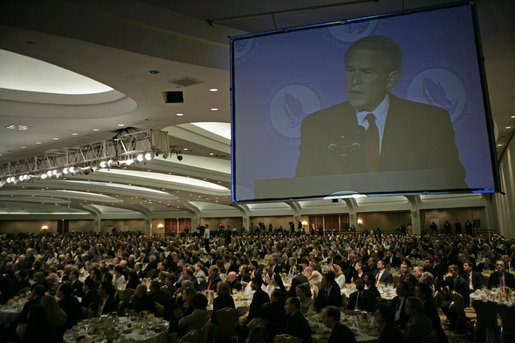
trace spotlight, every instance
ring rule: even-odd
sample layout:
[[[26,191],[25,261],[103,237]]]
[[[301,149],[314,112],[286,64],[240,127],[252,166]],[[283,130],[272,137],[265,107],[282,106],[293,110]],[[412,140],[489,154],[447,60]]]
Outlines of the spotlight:
[[[47,171],[47,174],[46,172],[47,176],[52,176],[52,171],[48,170],[50,171]]]
[[[107,166],[107,162],[105,161],[101,161],[100,164],[101,169],[102,168],[106,168]]]
[[[126,160],[125,163],[126,165],[130,165],[134,163],[134,159],[132,158],[130,158]]]
[[[24,176],[22,175],[21,175],[18,177],[19,181],[23,181],[24,180]]]
[[[66,168],[63,168],[63,174],[65,174],[65,175],[69,173],[69,172],[68,168],[64,167]]]
[[[75,174],[76,172],[76,170],[74,166],[70,167],[68,169],[70,173]]]
[[[52,175],[55,176],[57,175],[57,170],[52,170]]]
[[[183,158],[182,155],[177,155],[177,159],[180,161],[182,161]]]
[[[144,157],[145,157],[146,160],[151,160],[153,157],[151,153],[146,153]]]
[[[138,162],[142,162],[144,159],[145,158],[143,154],[138,154],[136,159],[137,159]]]
[[[107,162],[107,166],[110,167],[111,167],[111,165],[115,162],[111,159],[110,158]]]
[[[44,180],[45,179],[48,177],[47,174],[44,173],[39,177]]]

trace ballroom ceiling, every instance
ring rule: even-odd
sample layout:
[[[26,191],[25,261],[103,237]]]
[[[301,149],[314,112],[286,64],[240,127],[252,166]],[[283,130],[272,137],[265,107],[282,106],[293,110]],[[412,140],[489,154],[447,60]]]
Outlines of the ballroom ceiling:
[[[357,1],[310,1],[306,0],[266,1],[233,0],[221,1],[200,0],[192,1],[144,0],[109,1],[4,1],[0,7],[0,90],[0,163],[22,159],[84,144],[111,139],[117,130],[129,127],[168,131],[170,144],[184,156],[181,162],[175,156],[161,157],[118,173],[99,172],[56,180],[42,180],[3,186],[0,190],[0,213],[85,213],[107,213],[115,208],[146,213],[164,211],[193,212],[231,208],[230,125],[230,86],[228,37],[243,34],[352,18],[444,3],[447,1],[404,1],[399,0]],[[500,157],[513,134],[515,107],[515,45],[514,2],[506,0],[479,1],[479,15],[492,113],[498,129],[497,152]],[[84,89],[74,92],[72,86],[79,81],[60,74],[45,74],[34,65],[16,71],[9,60],[19,61],[25,56],[82,75],[97,82],[98,89],[90,92]],[[62,82],[59,90],[54,92],[42,85],[38,88],[2,86],[8,76],[15,82],[59,78]],[[184,103],[164,103],[162,91],[183,91]]]

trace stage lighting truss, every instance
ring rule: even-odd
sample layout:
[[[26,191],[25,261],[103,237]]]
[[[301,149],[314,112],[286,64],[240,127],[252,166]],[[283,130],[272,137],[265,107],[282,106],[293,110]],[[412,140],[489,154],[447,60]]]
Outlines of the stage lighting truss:
[[[118,134],[112,139],[55,151],[42,155],[15,161],[10,161],[0,164],[0,186],[33,180],[42,180],[80,174],[87,175],[94,172],[100,168],[126,168],[139,163],[144,163],[151,160],[160,153],[169,154],[170,150],[168,143],[168,133],[149,129],[143,131],[129,132],[122,134]]]

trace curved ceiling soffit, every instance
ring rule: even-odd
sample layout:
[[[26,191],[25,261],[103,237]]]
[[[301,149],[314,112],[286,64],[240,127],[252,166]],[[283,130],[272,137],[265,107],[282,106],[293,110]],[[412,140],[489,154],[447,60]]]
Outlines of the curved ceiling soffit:
[[[70,199],[84,201],[91,201],[109,203],[122,203],[123,200],[105,195],[93,193],[75,191],[63,190],[52,190],[54,191],[46,190],[0,190],[0,196],[10,196],[14,200],[18,196],[33,196],[49,197],[59,199]]]
[[[80,191],[85,189],[91,193],[97,193],[101,195],[108,194],[112,194],[126,196],[133,196],[137,192],[139,196],[144,196],[147,198],[162,200],[178,200],[179,198],[172,194],[164,191],[161,191],[151,188],[135,186],[129,186],[122,184],[107,182],[76,180],[62,180],[58,181],[34,182],[30,187],[39,188],[44,187],[54,189],[79,190]]]
[[[161,174],[162,178],[148,178],[140,176],[126,175],[116,173],[116,179],[118,183],[124,183],[134,185],[158,188],[165,188],[173,190],[185,191],[197,193],[201,193],[216,196],[231,196],[231,191],[226,188],[220,190],[199,186],[190,185],[178,182],[166,181],[168,174]],[[98,170],[94,173],[87,176],[87,180],[104,181],[109,181],[113,176],[107,173],[102,176],[102,170]],[[151,173],[149,172],[139,172],[143,175]],[[207,182],[197,179],[187,178],[202,182]]]
[[[49,197],[37,196],[26,196],[28,197],[20,196],[4,196],[0,195],[0,202],[4,202],[3,201],[12,203],[13,202],[23,203],[52,204],[71,204],[71,201],[66,199]]]

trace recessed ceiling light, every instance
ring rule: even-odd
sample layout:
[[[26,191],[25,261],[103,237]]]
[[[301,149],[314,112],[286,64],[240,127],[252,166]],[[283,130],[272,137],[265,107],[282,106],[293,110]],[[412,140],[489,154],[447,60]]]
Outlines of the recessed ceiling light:
[[[77,134],[79,133],[74,132],[70,135],[75,136],[79,135]]]
[[[511,115],[511,119],[515,119],[515,115]]]
[[[513,127],[510,126],[506,126],[505,129],[511,129]]]
[[[176,113],[176,116],[181,117],[185,115],[182,113]]]
[[[214,108],[209,109],[212,111],[218,111],[218,108],[212,107]]]
[[[216,92],[219,90],[216,88],[212,88],[208,90],[211,92]]]
[[[210,152],[209,155],[212,156],[215,154],[212,152]]]
[[[39,141],[34,143],[37,145],[39,145],[43,143]]]
[[[60,138],[56,137],[51,138],[55,141],[60,140],[58,139]]]
[[[97,128],[93,128],[95,129],[91,129],[96,132],[97,132],[101,130]]]
[[[124,125],[126,124],[120,123],[118,124],[117,125],[117,126],[122,127],[126,126]]]
[[[20,146],[21,149],[25,149],[27,147],[25,146]]]
[[[185,151],[187,151],[190,150],[186,147],[182,149]]]
[[[497,144],[498,147],[502,147],[502,144]]]

